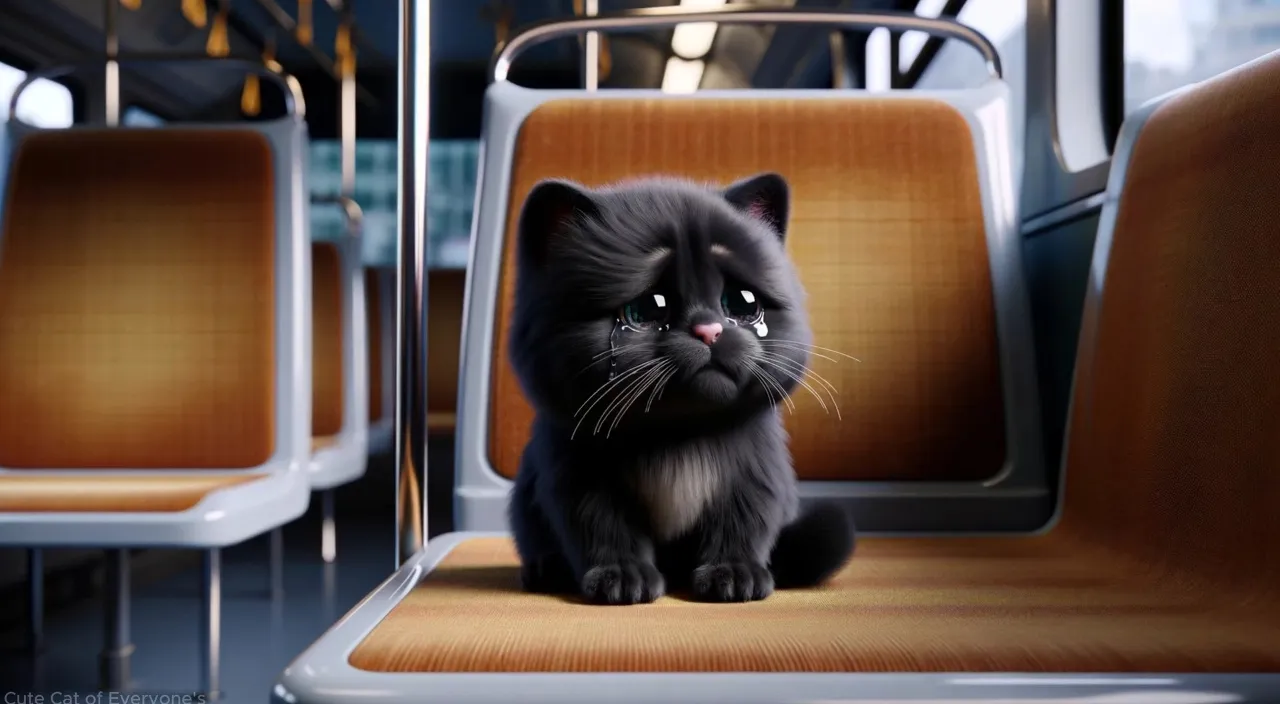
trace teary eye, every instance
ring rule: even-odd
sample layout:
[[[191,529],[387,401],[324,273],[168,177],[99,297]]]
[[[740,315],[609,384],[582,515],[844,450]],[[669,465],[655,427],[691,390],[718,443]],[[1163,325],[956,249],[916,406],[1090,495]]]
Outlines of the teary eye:
[[[664,327],[669,320],[670,310],[666,297],[659,293],[647,293],[626,304],[621,310],[619,315],[623,323],[638,330],[655,330]]]
[[[752,324],[758,321],[763,312],[759,298],[753,291],[737,287],[729,287],[723,291],[721,301],[725,316],[736,322],[744,324]]]

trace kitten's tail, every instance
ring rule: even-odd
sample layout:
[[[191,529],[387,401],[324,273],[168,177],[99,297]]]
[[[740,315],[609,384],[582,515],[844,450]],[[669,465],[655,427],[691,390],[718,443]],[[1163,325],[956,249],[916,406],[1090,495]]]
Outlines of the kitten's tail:
[[[770,557],[770,570],[778,588],[797,588],[815,586],[824,582],[844,566],[854,552],[857,533],[850,514],[842,505],[834,502],[823,502],[813,505],[795,521],[782,529]]]

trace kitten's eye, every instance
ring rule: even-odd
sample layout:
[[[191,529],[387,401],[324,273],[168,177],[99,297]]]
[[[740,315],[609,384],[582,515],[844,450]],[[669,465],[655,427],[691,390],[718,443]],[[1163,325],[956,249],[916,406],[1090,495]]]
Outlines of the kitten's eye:
[[[643,295],[624,306],[620,312],[620,317],[625,324],[638,330],[653,330],[663,327],[669,319],[670,311],[666,297],[657,293]]]
[[[755,293],[746,289],[731,288],[725,290],[722,296],[722,306],[725,316],[736,322],[748,324],[752,324],[758,321],[763,312],[761,303]]]

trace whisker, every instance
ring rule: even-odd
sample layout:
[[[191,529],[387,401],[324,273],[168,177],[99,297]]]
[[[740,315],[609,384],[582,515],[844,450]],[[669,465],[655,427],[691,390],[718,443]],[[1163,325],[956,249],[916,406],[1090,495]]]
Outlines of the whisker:
[[[756,360],[772,366],[789,377],[798,384],[802,386],[811,393],[825,412],[830,413],[830,409],[827,406],[826,402],[802,377],[797,375],[790,370],[771,360],[760,357],[752,357]]]
[[[808,376],[818,381],[827,393],[832,405],[835,407],[838,419],[842,420],[842,416],[836,396],[839,392],[836,387],[823,377],[810,369],[801,365],[793,360],[766,352],[763,354],[770,358],[776,363],[784,363],[792,372]]]
[[[840,351],[829,348],[806,343],[788,340],[772,340],[764,339],[757,341],[762,345],[766,344],[779,345],[783,346],[789,345],[810,350],[820,350],[841,356],[857,362],[863,362],[858,358]],[[818,354],[814,356],[823,356]]]
[[[759,381],[762,387],[765,392],[771,407],[776,410],[776,403],[772,389],[763,380],[753,364],[752,366],[748,367],[749,373]]]
[[[615,388],[628,378],[664,360],[665,356],[644,362],[603,384],[587,398],[575,413],[574,417],[582,416],[571,434],[571,440],[575,437],[578,430],[589,414],[590,410],[606,396],[611,389]]]
[[[664,365],[660,364],[650,368],[642,374],[630,380],[627,384],[622,387],[610,402],[599,415],[593,430],[593,435],[598,434],[604,423],[616,408],[620,406],[628,396],[633,389],[644,382],[653,374],[655,370],[661,369]]]
[[[661,379],[654,387],[646,403],[644,412],[648,413],[656,398],[660,398],[662,391],[666,385],[679,371],[678,367],[672,367]]]
[[[651,367],[642,374],[628,382],[601,413],[593,431],[593,435],[598,433],[613,411],[625,403],[635,388],[647,386],[648,380],[659,375],[669,361],[663,356],[658,364]]]
[[[768,378],[758,366],[753,361],[748,368],[749,372],[754,376],[761,385],[767,396],[771,406],[776,412],[777,408],[777,399],[774,394],[774,387],[770,385]],[[784,393],[781,399],[787,403],[788,412],[791,412],[790,399],[788,399]]]
[[[752,359],[748,359],[759,379],[767,386],[775,390],[787,407],[789,413],[794,414],[795,410],[795,406],[794,402],[786,391],[778,382],[765,372],[763,368]]]
[[[797,346],[781,345],[776,345],[774,349],[802,351],[813,357],[821,358],[830,361],[837,364],[839,360],[829,356],[810,350],[810,349]]]
[[[595,398],[597,394],[604,392],[607,388],[640,371],[659,362],[662,358],[656,358],[639,364],[614,378],[609,380],[604,383],[584,401],[574,415],[576,417],[583,412],[583,408]]]
[[[785,363],[791,367],[793,371],[801,372],[814,378],[832,393],[838,394],[839,390],[829,381],[824,377],[811,369],[792,360],[783,356],[768,352],[764,352],[763,355],[781,363]]]
[[[612,430],[616,429],[624,416],[648,388],[652,386],[666,373],[667,369],[665,365],[659,365],[643,376],[636,390],[629,392],[624,392],[626,399],[625,403],[620,407],[614,415],[614,419],[606,433],[606,438],[611,437]]]

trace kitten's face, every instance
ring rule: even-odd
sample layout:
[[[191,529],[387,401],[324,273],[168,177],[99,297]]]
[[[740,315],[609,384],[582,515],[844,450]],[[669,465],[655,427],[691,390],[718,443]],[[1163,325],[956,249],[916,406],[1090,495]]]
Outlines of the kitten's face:
[[[522,212],[518,280],[512,330],[511,358],[526,392],[540,411],[577,428],[577,435],[613,436],[711,417],[731,418],[779,404],[804,373],[811,336],[802,303],[803,291],[783,248],[788,207],[787,185],[779,176],[767,174],[742,181],[722,192],[674,181],[644,181],[595,192],[562,182],[545,182],[534,188]]]

